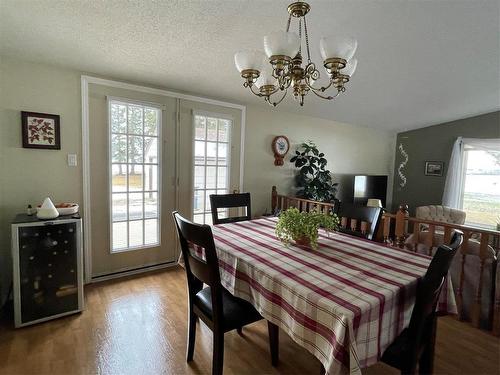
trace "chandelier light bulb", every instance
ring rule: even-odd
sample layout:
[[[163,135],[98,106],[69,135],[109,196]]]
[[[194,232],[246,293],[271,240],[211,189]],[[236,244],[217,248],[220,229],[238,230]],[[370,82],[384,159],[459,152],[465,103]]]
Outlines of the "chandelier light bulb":
[[[299,50],[300,46],[300,41],[299,37],[296,33],[292,32],[280,31],[275,31],[264,37],[264,49],[266,53],[267,57],[282,55],[294,58],[297,54]]]
[[[242,51],[235,53],[234,58],[235,63],[236,67],[240,73],[245,70],[253,70],[262,71],[264,67],[267,63],[267,59],[265,55],[262,51],[256,50],[245,50],[247,51]]]
[[[329,37],[322,37],[320,40],[320,52],[322,57],[324,61],[328,59],[335,58],[340,58],[348,61],[352,58],[357,48],[357,42],[355,38],[349,37],[327,36]]]

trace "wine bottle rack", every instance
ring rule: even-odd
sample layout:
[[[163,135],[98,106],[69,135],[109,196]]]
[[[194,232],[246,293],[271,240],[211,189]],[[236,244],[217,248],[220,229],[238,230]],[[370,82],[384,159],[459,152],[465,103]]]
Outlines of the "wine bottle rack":
[[[68,216],[50,220],[39,220],[35,217],[24,215],[18,215],[12,224],[12,246],[15,326],[20,327],[60,317],[66,315],[82,311],[83,307],[83,266],[81,242],[81,219]]]

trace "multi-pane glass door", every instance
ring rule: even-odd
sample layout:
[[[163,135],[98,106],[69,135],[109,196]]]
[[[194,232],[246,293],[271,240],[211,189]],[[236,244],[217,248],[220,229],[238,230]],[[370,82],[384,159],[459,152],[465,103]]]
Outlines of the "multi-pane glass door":
[[[193,203],[193,221],[198,223],[207,224],[212,224],[210,201],[209,196],[212,194],[224,194],[229,192],[230,170],[231,133],[232,123],[231,119],[213,115],[200,113],[195,113],[193,117],[194,129],[194,145],[193,150],[194,154]],[[218,216],[223,217],[224,211]]]
[[[161,126],[161,112],[159,108],[137,103],[112,99],[108,101],[110,135],[109,140],[110,159],[111,213],[111,252],[117,252],[131,250],[160,245],[160,217],[159,213],[160,201],[160,169],[159,156],[161,151],[159,139]]]

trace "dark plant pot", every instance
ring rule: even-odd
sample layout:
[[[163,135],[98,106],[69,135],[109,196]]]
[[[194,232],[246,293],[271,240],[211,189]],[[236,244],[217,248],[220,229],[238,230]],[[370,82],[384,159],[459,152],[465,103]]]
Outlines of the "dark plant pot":
[[[311,246],[310,239],[308,237],[304,236],[301,237],[295,240],[295,243],[300,246],[306,247],[310,248]]]

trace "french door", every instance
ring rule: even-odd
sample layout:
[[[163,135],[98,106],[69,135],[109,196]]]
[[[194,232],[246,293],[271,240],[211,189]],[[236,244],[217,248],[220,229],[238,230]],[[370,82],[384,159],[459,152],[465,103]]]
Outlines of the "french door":
[[[185,216],[197,222],[211,224],[209,195],[239,189],[240,145],[240,111],[204,104],[94,84],[89,84],[90,195],[91,213],[91,240],[92,278],[100,277],[177,262],[179,252],[171,212],[177,209]]]

